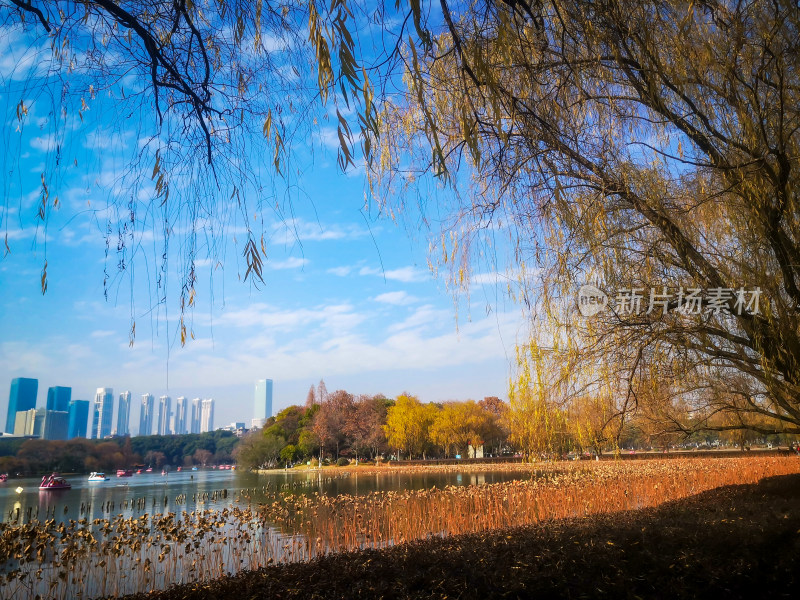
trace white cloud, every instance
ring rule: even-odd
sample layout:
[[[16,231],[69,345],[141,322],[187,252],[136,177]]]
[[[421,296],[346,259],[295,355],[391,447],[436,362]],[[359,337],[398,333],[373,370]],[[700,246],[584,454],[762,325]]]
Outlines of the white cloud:
[[[322,146],[330,150],[337,150],[340,146],[340,144],[337,131],[335,127],[325,127],[320,129],[315,135],[315,141]]]
[[[119,335],[119,332],[112,330],[94,330],[90,335],[90,337],[95,338],[101,338],[108,337],[116,335]]]
[[[327,273],[342,277],[348,276],[352,272],[354,268],[349,266],[341,266],[339,267],[331,268],[327,270]]]
[[[45,76],[52,65],[52,54],[45,37],[41,43],[36,43],[36,40],[26,36],[20,27],[0,27],[0,39],[6,43],[0,44],[0,79],[15,81],[25,81],[32,77],[40,77]]]
[[[405,283],[426,281],[430,277],[427,271],[422,270],[412,266],[408,266],[400,268],[388,270],[383,270],[372,267],[362,267],[359,271],[359,275],[374,275],[379,276],[391,281],[399,281]]]
[[[291,219],[283,222],[276,223],[274,227],[277,236],[285,236],[281,243],[288,243],[292,241],[322,241],[352,239],[360,238],[366,236],[369,232],[355,225],[324,224],[309,222],[302,219]]]
[[[283,261],[268,261],[267,264],[268,268],[275,270],[280,270],[302,268],[309,263],[309,260],[304,258],[291,257]]]
[[[419,300],[415,297],[410,295],[404,291],[397,291],[395,292],[388,292],[377,296],[373,299],[377,302],[399,306],[413,304]]]
[[[244,328],[262,328],[262,333],[272,333],[298,331],[304,335],[308,335],[302,328],[313,325],[320,327],[322,331],[336,332],[347,331],[364,321],[364,316],[355,312],[354,307],[348,304],[336,304],[290,310],[284,310],[262,303],[254,303],[243,309],[224,312],[220,317],[218,322]]]
[[[38,150],[42,152],[49,152],[55,149],[57,142],[56,138],[54,134],[49,134],[47,135],[33,138],[30,142],[31,147]]]
[[[441,320],[445,313],[453,325],[433,335],[427,327],[402,328],[373,342],[345,328],[338,334],[327,332],[321,343],[297,340],[282,344],[260,338],[249,340],[239,339],[236,345],[237,353],[226,353],[224,349],[218,354],[202,353],[193,356],[173,355],[170,378],[175,386],[218,386],[253,380],[268,364],[270,373],[279,373],[282,381],[301,379],[315,380],[322,374],[325,378],[349,375],[363,377],[374,372],[419,372],[454,367],[469,369],[471,365],[486,365],[491,361],[505,363],[514,344],[519,323],[517,315],[502,314],[484,318],[477,322],[464,324],[457,332],[450,312],[427,308],[415,316],[419,325]],[[258,330],[252,322],[248,327]],[[407,384],[413,388],[413,380]]]
[[[455,320],[452,312],[444,309],[436,309],[431,305],[425,305],[417,309],[413,314],[403,321],[392,325],[388,327],[388,332],[396,332],[408,329],[414,329],[426,326],[433,328],[443,323],[448,323],[455,327]]]

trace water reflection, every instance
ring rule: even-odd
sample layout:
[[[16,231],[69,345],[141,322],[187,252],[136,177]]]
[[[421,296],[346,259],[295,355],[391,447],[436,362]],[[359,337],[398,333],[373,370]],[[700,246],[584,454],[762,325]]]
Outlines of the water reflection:
[[[504,471],[479,473],[459,472],[397,472],[387,468],[385,473],[338,472],[334,470],[310,471],[278,471],[260,475],[248,472],[210,470],[190,472],[177,472],[164,476],[157,473],[144,473],[124,478],[112,478],[104,482],[89,482],[86,475],[65,476],[73,488],[69,490],[38,490],[40,479],[32,478],[10,480],[0,485],[0,522],[54,519],[59,523],[71,520],[103,518],[113,515],[132,517],[145,513],[193,511],[198,509],[230,507],[234,502],[266,502],[274,492],[287,491],[303,494],[317,493],[334,496],[342,494],[363,495],[377,491],[397,491],[502,482],[531,476],[518,471]],[[24,488],[21,493],[14,492],[17,486]]]

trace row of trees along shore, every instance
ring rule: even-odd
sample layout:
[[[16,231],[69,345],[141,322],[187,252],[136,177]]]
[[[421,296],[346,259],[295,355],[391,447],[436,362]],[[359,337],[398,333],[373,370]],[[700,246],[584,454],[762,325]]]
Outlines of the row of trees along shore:
[[[528,458],[561,456],[570,452],[611,452],[625,448],[667,447],[679,443],[711,444],[717,442],[742,446],[757,439],[758,433],[737,430],[686,434],[664,426],[660,418],[652,418],[644,413],[633,419],[615,409],[615,402],[601,396],[555,401],[552,396],[554,389],[534,385],[523,375],[512,389],[509,403],[496,398],[438,403],[424,403],[407,392],[392,400],[382,395],[355,395],[341,389],[328,395],[323,380],[316,390],[312,385],[304,406],[292,405],[270,418],[263,429],[249,433],[233,451],[239,465],[250,468],[268,468],[296,462],[349,459],[371,460],[377,457],[416,458],[449,458],[468,455],[469,446],[482,447],[485,457],[517,452]],[[772,436],[771,441],[784,444],[792,441],[794,436]],[[691,419],[688,405],[682,418]]]
[[[66,441],[18,439],[0,440],[0,472],[19,473],[113,471],[139,464],[160,468],[166,466],[216,465],[235,461],[245,468],[268,468],[305,461],[372,460],[379,456],[404,459],[468,457],[470,446],[482,449],[485,456],[519,453],[528,458],[561,456],[570,452],[612,452],[627,448],[660,448],[687,441],[702,444],[721,442],[743,446],[764,436],[756,431],[725,429],[724,414],[716,418],[722,432],[682,433],[663,425],[663,415],[650,415],[644,410],[632,418],[616,409],[616,402],[599,395],[574,399],[554,398],[559,387],[539,385],[543,373],[533,375],[523,367],[521,377],[511,386],[509,403],[492,396],[479,400],[422,403],[418,398],[405,392],[393,400],[381,395],[355,395],[343,390],[327,393],[324,381],[310,390],[304,406],[292,405],[270,418],[263,429],[253,431],[241,439],[227,431],[183,435],[127,437],[104,440],[77,439]],[[795,443],[797,435],[770,435],[769,442]],[[691,407],[686,405],[683,413],[671,412],[674,419],[692,421]]]
[[[164,466],[201,466],[233,462],[232,451],[239,440],[233,433],[226,431],[215,431],[206,433],[171,436],[158,436],[124,437],[105,440],[90,440],[82,438],[65,441],[30,439],[17,439],[0,440],[0,472],[29,474],[47,472],[89,472],[94,471],[113,472],[120,468],[130,468],[134,465],[148,465],[158,469]]]

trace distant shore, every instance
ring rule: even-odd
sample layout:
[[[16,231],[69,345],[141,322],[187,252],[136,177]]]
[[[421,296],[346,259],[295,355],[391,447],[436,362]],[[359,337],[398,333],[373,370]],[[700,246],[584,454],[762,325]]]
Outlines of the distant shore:
[[[768,478],[756,484],[723,487],[654,508],[556,521],[505,530],[424,540],[383,549],[330,555],[307,563],[281,565],[201,583],[176,586],[164,591],[132,596],[137,599],[220,599],[233,597],[253,599],[346,598],[459,598],[476,599],[509,597],[676,598],[721,597],[727,598],[794,597],[800,580],[800,474]]]
[[[478,459],[443,459],[384,461],[377,463],[368,461],[342,466],[334,464],[321,466],[299,465],[288,468],[261,469],[253,471],[262,474],[323,472],[328,473],[372,473],[376,472],[434,470],[440,467],[449,470],[487,470],[529,468],[538,464],[557,462],[557,460],[539,460],[527,461],[519,457],[489,457]],[[733,448],[693,450],[647,451],[623,451],[619,453],[605,453],[599,456],[599,460],[640,460],[674,458],[728,458],[754,456],[791,456],[797,453],[787,447],[755,448],[745,451]],[[567,460],[589,460],[595,457],[571,457]]]

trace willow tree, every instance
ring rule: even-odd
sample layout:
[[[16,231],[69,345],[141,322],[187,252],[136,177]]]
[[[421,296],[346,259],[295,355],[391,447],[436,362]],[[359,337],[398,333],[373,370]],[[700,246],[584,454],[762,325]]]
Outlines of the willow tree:
[[[470,275],[492,267],[507,242],[508,270],[520,283],[512,289],[529,309],[532,341],[552,347],[568,364],[571,391],[613,396],[618,419],[650,401],[686,406],[685,419],[673,419],[672,427],[750,428],[762,432],[800,432],[800,186],[800,8],[789,0],[747,2],[660,2],[645,0],[440,2],[441,17],[421,22],[420,35],[406,43],[406,94],[390,97],[381,114],[380,160],[373,174],[376,191],[387,201],[432,179],[438,182],[436,212],[445,216],[440,248],[432,253],[460,288],[468,285]],[[584,317],[576,302],[581,285],[593,283],[597,314]],[[734,413],[737,419],[716,419],[721,413]]]
[[[560,456],[570,449],[568,423],[563,401],[568,383],[558,355],[546,349],[541,349],[535,343],[528,346],[517,349],[517,365],[518,377],[511,381],[509,389],[509,407],[503,416],[505,428],[508,432],[508,438],[512,445],[521,451],[526,458],[535,460],[537,456],[548,455]]]

